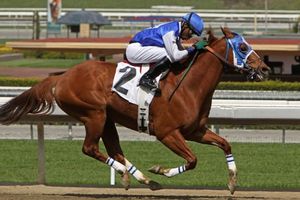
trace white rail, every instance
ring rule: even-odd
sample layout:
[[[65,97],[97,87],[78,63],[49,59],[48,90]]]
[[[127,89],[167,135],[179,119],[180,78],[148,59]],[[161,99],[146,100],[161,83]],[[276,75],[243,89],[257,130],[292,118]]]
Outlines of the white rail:
[[[239,124],[241,120],[248,124],[259,124],[266,123],[266,121],[271,124],[286,124],[300,122],[300,91],[255,91],[221,90],[216,90],[213,98],[210,116],[211,122],[217,121],[219,123],[235,123],[236,120]],[[0,87],[0,105],[1,105],[8,101],[15,96],[30,88],[31,87]],[[54,116],[66,118],[65,114],[57,105],[52,114]],[[48,120],[54,118],[45,116]],[[34,120],[34,115],[29,118]],[[38,120],[41,121],[40,116]],[[74,119],[70,120],[74,122]]]
[[[296,10],[292,11],[276,10],[268,10],[267,12],[264,10],[193,10],[201,15],[204,19],[207,25],[218,26],[233,23],[238,24],[238,27],[255,29],[260,28],[259,24],[264,24],[268,23],[268,29],[282,29],[291,28],[291,25],[297,23],[300,17],[300,11]],[[152,24],[159,20],[154,17],[161,17],[178,18],[182,17],[185,13],[191,11],[184,8],[180,9],[164,9],[160,8],[146,9],[84,9],[86,10],[98,12],[112,21],[113,26],[149,26],[149,23],[145,23],[142,19],[136,19],[136,17],[153,17],[151,21]],[[8,9],[4,8],[0,8],[0,26],[10,27],[29,26],[32,24],[32,19],[34,11],[38,11],[40,16],[41,23],[44,27],[47,17],[47,13],[46,9],[40,8],[33,9],[31,8],[14,8]],[[70,11],[80,10],[82,9],[62,9],[62,15]],[[7,21],[14,22],[16,23],[7,23]],[[230,24],[231,28],[235,24]],[[127,22],[133,22],[136,24],[129,23]]]

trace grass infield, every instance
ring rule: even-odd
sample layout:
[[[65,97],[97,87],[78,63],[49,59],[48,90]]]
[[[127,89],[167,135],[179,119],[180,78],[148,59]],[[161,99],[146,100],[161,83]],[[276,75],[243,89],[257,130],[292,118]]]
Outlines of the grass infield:
[[[204,188],[202,187],[215,188],[226,188],[227,180],[227,168],[223,152],[215,147],[193,143],[189,143],[198,158],[198,163],[197,168],[172,178],[169,178],[149,173],[147,169],[156,164],[160,164],[169,167],[176,167],[183,164],[184,160],[174,154],[165,147],[160,142],[122,142],[121,144],[124,152],[128,159],[143,172],[154,180],[160,183],[165,187]],[[299,156],[300,144],[265,144],[233,143],[232,147],[238,169],[238,180],[240,188],[251,189],[299,190],[300,186],[300,175],[299,171],[300,161]],[[46,180],[47,184],[56,185],[79,185],[108,187],[109,183],[110,171],[109,167],[97,161],[82,154],[81,151],[82,141],[45,140],[46,154]],[[36,183],[37,177],[37,141],[25,140],[0,140],[1,151],[0,152],[0,184],[12,183],[16,184],[23,183]],[[131,183],[133,187],[143,187],[139,183],[132,178]],[[116,187],[121,187],[119,174],[116,178]],[[103,145],[101,142],[100,146],[103,152]]]

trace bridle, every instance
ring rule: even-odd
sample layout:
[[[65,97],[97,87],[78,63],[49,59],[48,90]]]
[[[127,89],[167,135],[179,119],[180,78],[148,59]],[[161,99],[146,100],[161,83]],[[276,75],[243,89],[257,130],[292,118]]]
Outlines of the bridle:
[[[226,53],[225,57],[224,57],[217,52],[212,48],[209,45],[204,48],[215,56],[222,62],[223,66],[224,69],[229,68],[227,67],[233,68],[241,73],[247,73],[246,77],[248,81],[249,80],[254,80],[258,79],[263,80],[263,76],[261,70],[259,70],[260,67],[263,62],[259,56],[256,60],[252,60],[251,62],[245,61],[247,62],[243,62],[243,67],[238,67],[237,65],[233,64],[232,64],[228,61],[229,57],[229,50],[231,47],[234,52],[234,49],[230,44],[227,38],[225,38],[226,40]],[[201,50],[195,53],[189,65],[184,72],[183,75],[172,92],[168,99],[170,101],[175,93],[176,91],[179,87],[184,79],[191,68],[194,62],[198,56]],[[251,68],[250,64],[256,61],[259,60],[260,64],[258,68],[257,69]],[[253,50],[251,53],[255,53]]]
[[[207,46],[204,48],[215,56],[222,62],[224,69],[231,68],[232,68],[236,69],[234,70],[247,75],[246,76],[247,80],[256,80],[257,78],[261,80],[263,79],[263,77],[260,67],[261,66],[263,62],[259,56],[258,57],[256,60],[249,61],[243,62],[243,67],[241,68],[234,64],[232,64],[228,61],[229,53],[230,46],[234,52],[235,51],[234,48],[232,48],[230,43],[226,37],[226,52],[225,57],[224,57],[217,52],[212,48],[208,46]],[[260,61],[259,67],[256,69],[253,68],[249,65],[252,63],[258,60]],[[254,51],[251,53],[255,53]]]

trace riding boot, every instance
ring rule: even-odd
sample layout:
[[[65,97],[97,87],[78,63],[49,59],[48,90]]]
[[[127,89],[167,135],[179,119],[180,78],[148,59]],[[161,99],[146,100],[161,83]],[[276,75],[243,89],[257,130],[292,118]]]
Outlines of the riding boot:
[[[163,59],[150,68],[141,78],[139,82],[139,85],[148,89],[151,90],[157,89],[157,87],[154,80],[158,76],[164,71],[170,67],[168,66],[172,63],[170,61],[167,57]]]

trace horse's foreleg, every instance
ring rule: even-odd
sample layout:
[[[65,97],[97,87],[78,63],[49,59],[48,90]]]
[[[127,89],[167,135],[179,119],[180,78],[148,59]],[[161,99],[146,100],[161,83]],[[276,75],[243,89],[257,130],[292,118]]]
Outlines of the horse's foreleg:
[[[235,191],[237,182],[237,169],[235,163],[234,158],[231,151],[231,147],[229,143],[223,138],[215,133],[208,129],[205,129],[204,132],[196,132],[186,137],[186,139],[191,141],[198,142],[200,143],[213,145],[218,147],[222,149],[224,152],[226,159],[228,167],[229,173],[229,180],[228,187],[232,195]]]
[[[125,189],[129,189],[130,183],[130,177],[128,174],[128,172],[141,183],[145,184],[149,186],[151,190],[157,190],[162,188],[161,185],[147,177],[131,163],[125,157],[123,153],[120,145],[119,138],[114,122],[109,119],[107,119],[104,129],[104,133],[102,138],[106,149],[110,157],[111,157],[123,164],[126,168],[126,172],[122,175],[122,184],[124,185]]]
[[[162,186],[158,183],[152,180],[146,176],[131,163],[125,158],[126,165],[125,165],[129,173],[133,176],[141,183],[148,185],[151,190],[157,190],[162,189]]]
[[[187,162],[186,164],[175,168],[165,168],[159,165],[154,166],[148,170],[151,172],[157,174],[163,175],[168,177],[172,177],[179,174],[191,169],[194,169],[197,163],[197,159],[195,155],[194,155],[189,147],[185,141],[185,140],[178,129],[176,131],[169,134],[160,140],[162,143],[175,153],[185,159]]]

